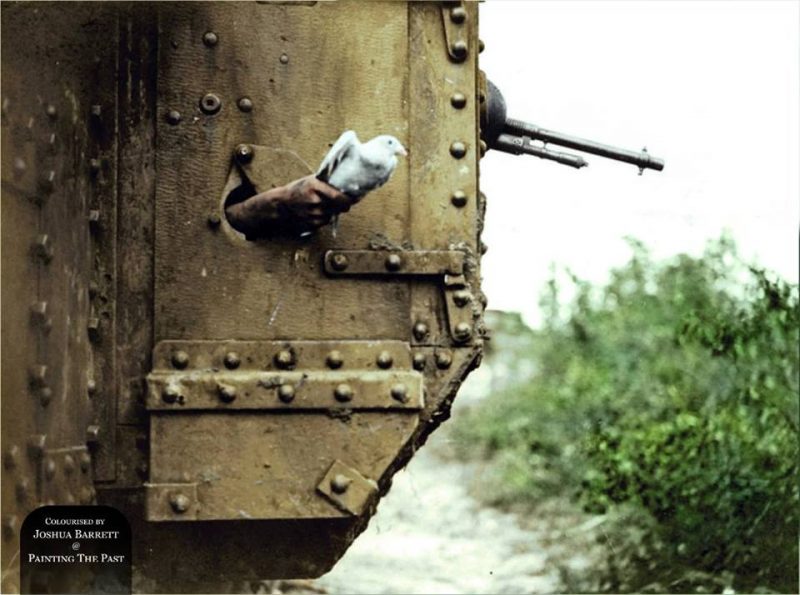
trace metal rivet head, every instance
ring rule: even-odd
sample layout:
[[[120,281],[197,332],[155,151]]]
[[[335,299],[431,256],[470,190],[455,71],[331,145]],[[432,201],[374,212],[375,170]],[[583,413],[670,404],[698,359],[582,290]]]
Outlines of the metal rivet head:
[[[408,394],[407,387],[402,384],[397,384],[392,386],[390,391],[392,398],[402,403],[406,403],[408,400]]]
[[[402,266],[402,259],[400,255],[396,254],[391,254],[386,257],[385,266],[388,271],[398,271]]]
[[[467,102],[467,98],[464,94],[460,92],[455,92],[451,97],[451,105],[457,109],[461,109],[465,107]]]
[[[336,369],[340,368],[343,364],[343,357],[340,351],[334,350],[327,355],[326,359],[326,363],[328,367],[332,369]]]
[[[177,402],[181,397],[181,393],[180,389],[178,385],[174,383],[169,383],[163,388],[161,396],[163,401],[168,404],[173,404]]]
[[[222,402],[226,403],[230,403],[234,401],[237,396],[237,392],[236,388],[230,385],[220,383],[217,387],[219,397]]]
[[[15,490],[16,494],[16,498],[19,503],[25,503],[28,499],[30,492],[29,481],[26,479],[22,479],[16,486]]]
[[[87,322],[87,331],[89,338],[91,342],[96,343],[100,338],[100,322],[99,318],[95,317],[90,317]]]
[[[86,432],[86,442],[90,444],[97,444],[99,441],[100,427],[97,425],[88,425]]]
[[[97,389],[97,385],[95,380],[90,378],[87,382],[87,388],[86,386],[87,394],[90,398],[94,396],[96,393]]]
[[[465,8],[462,6],[455,6],[450,11],[450,18],[453,23],[457,24],[461,24],[466,21],[467,15]]]
[[[453,300],[456,306],[460,308],[464,307],[472,301],[472,294],[467,290],[457,290],[453,295]]]
[[[235,151],[235,155],[236,159],[239,163],[246,164],[252,161],[254,154],[253,149],[250,145],[246,144],[241,144],[236,147]]]
[[[465,40],[458,40],[451,44],[450,48],[453,58],[459,61],[462,61],[466,59],[468,55],[468,46]]]
[[[393,364],[393,358],[391,354],[387,351],[382,351],[378,356],[376,360],[378,367],[385,369],[391,368]]]
[[[24,173],[27,168],[26,162],[20,157],[15,157],[13,165],[15,177],[21,177]]]
[[[90,111],[91,115],[95,120],[99,120],[102,116],[102,109],[101,105],[96,104],[91,106],[91,110]]]
[[[87,473],[91,466],[91,456],[87,452],[83,452],[80,457],[80,467],[82,472]]]
[[[5,451],[3,455],[3,465],[6,470],[11,470],[17,467],[18,462],[19,454],[19,446],[13,445]]]
[[[481,39],[479,39],[479,53],[482,53],[485,49],[485,44],[483,40]]]
[[[49,118],[54,119],[57,117],[57,109],[54,105],[50,104],[46,106],[46,113]]]
[[[288,64],[289,60],[289,58],[287,54],[286,53],[282,53],[279,59],[280,63],[283,64]]]
[[[91,232],[94,233],[98,232],[100,228],[100,211],[96,209],[91,209],[89,212],[88,219],[89,227]]]
[[[485,255],[488,250],[488,245],[481,241],[480,247],[480,251],[481,255]]]
[[[40,364],[29,367],[29,383],[32,389],[37,389],[46,385],[47,373],[47,366]]]
[[[426,366],[426,358],[425,354],[421,353],[415,353],[412,359],[412,364],[414,369],[418,371],[424,370]]]
[[[427,337],[429,333],[429,329],[428,325],[424,322],[417,322],[414,326],[412,331],[415,339],[418,341],[422,341]]]
[[[39,390],[38,395],[40,404],[45,407],[48,406],[52,399],[52,389],[49,387],[44,387]]]
[[[484,140],[480,140],[479,143],[479,155],[481,158],[484,157],[488,149],[488,145],[487,144]]]
[[[81,489],[80,498],[82,504],[86,505],[92,503],[94,498],[94,494],[92,488],[86,486]]]
[[[166,115],[166,121],[171,125],[176,125],[180,123],[182,118],[181,113],[176,110],[169,110]]]
[[[247,113],[251,112],[253,108],[253,104],[252,100],[248,97],[243,97],[238,100],[237,105],[240,111]]]
[[[330,481],[330,486],[332,491],[337,494],[341,494],[345,493],[348,489],[350,484],[352,483],[352,479],[342,474],[336,474]]]
[[[37,237],[33,247],[33,253],[40,261],[46,264],[52,260],[53,254],[53,250],[48,234],[42,234]]]
[[[171,508],[175,513],[180,514],[185,513],[189,509],[191,502],[189,498],[185,495],[181,493],[176,493],[171,495],[169,500]]]
[[[464,207],[467,203],[467,194],[462,190],[457,190],[452,193],[451,198],[451,203],[458,208]]]
[[[276,365],[281,369],[290,369],[294,367],[296,363],[295,357],[293,353],[289,349],[285,349],[276,354],[274,360]]]
[[[89,161],[89,168],[91,175],[96,176],[100,172],[101,168],[101,163],[99,159],[95,158],[91,158]]]
[[[189,362],[189,357],[188,353],[182,350],[178,350],[173,353],[171,357],[171,362],[174,368],[179,369],[184,369],[188,366]]]
[[[278,389],[278,396],[281,401],[285,403],[289,403],[293,401],[295,397],[295,387],[290,384],[282,384]]]
[[[2,528],[3,539],[7,541],[13,539],[16,533],[17,523],[17,515],[7,515],[3,517]]]
[[[435,358],[436,364],[439,369],[448,369],[452,364],[452,354],[448,351],[440,351],[435,354]]]
[[[348,385],[343,383],[336,386],[334,391],[334,395],[337,401],[344,402],[348,402],[352,400],[353,396],[353,392],[352,388]]]
[[[30,437],[28,444],[28,454],[33,460],[37,460],[41,458],[44,452],[46,441],[46,435],[42,434],[38,434]]]
[[[211,31],[206,31],[203,36],[203,43],[208,47],[213,47],[217,45],[218,41],[218,36],[215,32]]]
[[[47,320],[47,309],[48,305],[46,301],[39,301],[33,303],[30,308],[31,316],[31,321],[38,325],[44,324]]]
[[[330,260],[332,268],[337,271],[342,271],[346,270],[349,265],[349,261],[346,255],[339,253],[337,253],[332,255]]]
[[[217,229],[221,224],[221,216],[217,213],[210,213],[207,218],[207,222],[208,226],[212,229]]]
[[[225,354],[224,359],[224,364],[227,369],[237,369],[241,363],[241,359],[238,353],[232,351]]]
[[[215,93],[207,93],[200,99],[199,103],[201,111],[208,115],[213,115],[219,112],[221,108],[221,100]]]
[[[45,462],[44,469],[45,477],[49,480],[54,478],[57,470],[57,465],[53,459],[47,459]]]
[[[467,150],[465,143],[458,141],[454,141],[450,147],[450,152],[452,156],[459,159],[465,157]]]
[[[63,460],[64,471],[67,475],[72,474],[75,469],[76,469],[76,465],[74,459],[71,455],[67,454]]]
[[[471,325],[465,322],[461,322],[455,325],[454,332],[454,338],[459,341],[466,341],[471,338],[473,333]]]

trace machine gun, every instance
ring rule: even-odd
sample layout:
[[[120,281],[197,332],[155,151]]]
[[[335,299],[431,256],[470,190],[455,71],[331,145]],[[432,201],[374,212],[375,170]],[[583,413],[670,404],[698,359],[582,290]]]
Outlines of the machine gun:
[[[587,166],[588,162],[581,156],[554,150],[547,148],[547,143],[637,165],[640,176],[645,169],[663,170],[664,161],[649,154],[646,148],[639,152],[622,149],[589,140],[542,128],[533,124],[507,117],[505,101],[501,92],[491,81],[487,80],[481,110],[481,136],[488,148],[516,155],[525,154],[557,162],[577,169]],[[543,145],[534,144],[538,139]]]

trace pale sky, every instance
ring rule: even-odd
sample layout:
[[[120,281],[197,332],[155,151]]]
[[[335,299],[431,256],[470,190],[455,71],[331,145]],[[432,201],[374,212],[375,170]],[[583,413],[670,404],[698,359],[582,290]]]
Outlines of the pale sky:
[[[639,2],[490,0],[480,5],[480,31],[487,48],[480,57],[481,67],[504,93],[509,115],[548,128],[634,150],[644,147],[667,162],[663,172],[647,171],[640,177],[635,166],[588,155],[589,167],[579,170],[535,158],[490,152],[481,163],[481,187],[489,198],[484,240],[490,247],[481,265],[490,308],[522,311],[532,325],[538,322],[538,295],[549,275],[550,262],[569,267],[582,277],[602,282],[611,267],[625,263],[631,254],[622,238],[630,234],[644,241],[658,257],[684,252],[698,254],[708,240],[729,229],[743,256],[798,282],[798,224],[800,220],[800,121],[800,3],[792,1],[767,2],[689,1]]]

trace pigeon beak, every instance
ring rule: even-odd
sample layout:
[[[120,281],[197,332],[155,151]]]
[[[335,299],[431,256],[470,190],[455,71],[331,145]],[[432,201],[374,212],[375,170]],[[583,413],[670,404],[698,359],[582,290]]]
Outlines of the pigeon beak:
[[[407,156],[408,155],[408,151],[401,145],[397,151],[397,153],[403,155],[403,156]]]

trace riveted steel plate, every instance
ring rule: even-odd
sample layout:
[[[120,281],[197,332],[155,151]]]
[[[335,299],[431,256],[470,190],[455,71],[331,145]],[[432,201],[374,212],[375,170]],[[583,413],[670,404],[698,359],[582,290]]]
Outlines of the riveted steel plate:
[[[324,258],[325,272],[333,276],[362,275],[405,275],[436,276],[448,274],[459,275],[463,273],[465,256],[463,252],[455,251],[367,250],[330,250],[325,253]]]
[[[374,481],[366,479],[356,470],[337,460],[333,464],[317,486],[317,490],[338,506],[350,514],[357,515],[361,514],[369,502],[377,493],[377,485]]]
[[[90,504],[94,501],[95,493],[91,470],[91,458],[85,446],[72,447],[46,450],[39,462],[40,480],[42,487],[42,502],[48,504]]]

